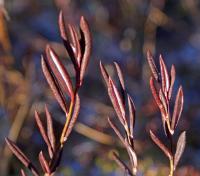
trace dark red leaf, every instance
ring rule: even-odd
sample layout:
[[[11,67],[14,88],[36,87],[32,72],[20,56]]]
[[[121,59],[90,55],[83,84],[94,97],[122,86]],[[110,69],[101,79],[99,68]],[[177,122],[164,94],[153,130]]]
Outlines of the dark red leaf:
[[[183,108],[184,98],[183,93],[182,86],[180,86],[177,94],[175,102],[174,111],[173,113],[171,126],[172,130],[175,130],[176,127],[180,118]]]
[[[118,64],[119,63],[115,62],[114,63],[117,73],[119,79],[121,92],[123,102],[124,106],[126,101],[125,100],[125,85],[123,75],[121,69]]]
[[[170,75],[170,87],[168,95],[168,99],[171,99],[173,89],[174,81],[175,83],[175,78],[176,74],[174,65],[172,65]]]
[[[169,159],[172,159],[172,155],[169,149],[157,138],[151,130],[150,131],[150,136],[151,138],[154,142],[165,154]]]
[[[130,123],[130,127],[131,137],[133,137],[133,131],[135,124],[135,106],[131,97],[128,95],[128,101],[129,113]]]
[[[63,40],[63,42],[67,51],[69,55],[71,60],[72,60],[75,70],[77,70],[78,64],[77,64],[73,50],[67,36],[65,25],[63,13],[64,12],[60,11],[58,23],[59,23],[60,33]]]
[[[127,149],[127,151],[129,155],[130,161],[131,159],[132,170],[134,175],[136,175],[137,171],[138,164],[137,157],[137,156],[133,148],[130,144],[127,143],[126,147]]]
[[[69,25],[68,26],[71,36],[72,40],[74,49],[74,53],[76,60],[76,61],[78,65],[78,67],[80,67],[82,54],[81,52],[81,48],[79,40],[78,35],[74,27],[75,26]]]
[[[154,61],[153,57],[150,51],[147,51],[147,59],[151,70],[154,78],[155,78],[156,81],[158,81],[159,77],[159,73]]]
[[[92,39],[89,28],[88,24],[84,17],[82,15],[80,22],[80,28],[82,33],[84,37],[84,42],[85,46],[83,55],[81,63],[80,76],[80,84],[81,86],[82,82],[87,66],[90,58],[92,45]]]
[[[123,125],[124,125],[126,120],[125,117],[125,111],[122,99],[115,85],[111,79],[110,77],[109,79],[109,84],[108,91],[111,101],[116,112],[116,115],[117,113],[119,119],[122,124]]]
[[[29,169],[30,169],[34,176],[39,176],[38,172],[35,167],[23,152],[17,147],[15,143],[10,140],[11,139],[6,138],[5,140],[7,144],[10,149],[14,154],[23,164],[23,165]]]
[[[61,37],[65,40],[67,40],[67,34],[66,33],[64,20],[63,13],[64,12],[60,11],[59,16],[59,25]]]
[[[71,97],[71,99],[73,98],[74,94],[72,86],[72,83],[69,75],[63,64],[61,62],[53,49],[48,45],[47,45],[46,49],[46,53],[49,66],[50,66],[52,71],[54,75],[65,92],[66,93]]]
[[[108,116],[108,121],[111,127],[115,132],[116,134],[124,145],[125,145],[125,141],[122,134],[121,133],[115,124],[111,121],[109,117]]]
[[[159,91],[159,97],[162,104],[165,110],[165,112],[168,112],[168,105],[169,103],[164,94],[161,88]],[[166,118],[168,118],[167,115]]]
[[[179,137],[177,144],[176,150],[174,158],[174,171],[184,151],[186,142],[186,133],[184,130]]]
[[[157,105],[159,108],[161,112],[161,115],[162,113],[165,117],[166,115],[166,113],[168,112],[166,112],[164,107],[161,101],[156,89],[154,83],[152,76],[150,79],[150,86],[152,94],[155,100]]]
[[[44,156],[42,151],[40,151],[39,156],[40,165],[41,165],[44,172],[48,174],[50,174],[51,173],[48,162],[47,161]]]
[[[107,88],[109,85],[109,76],[106,70],[104,65],[103,65],[101,61],[100,60],[100,65],[101,73],[103,77],[105,82],[106,82]]]
[[[53,123],[51,115],[46,105],[45,106],[45,110],[47,122],[47,135],[50,142],[51,146],[54,152],[56,149],[56,144],[54,132],[53,125]]]
[[[44,127],[42,123],[38,113],[37,112],[36,110],[35,112],[35,119],[40,132],[45,142],[48,147],[48,149],[50,157],[54,156],[53,155],[53,148],[52,150],[51,144],[47,135]]]
[[[51,72],[51,70],[47,63],[46,62],[42,56],[41,61],[42,69],[46,79],[55,97],[63,111],[67,114],[68,112],[67,106],[65,100],[64,96],[61,89],[60,88],[58,83],[54,78]]]
[[[24,170],[22,169],[20,170],[21,176],[27,176]]]
[[[167,97],[168,91],[169,91],[169,87],[170,85],[168,72],[165,64],[163,59],[161,55],[160,56],[160,65],[161,71],[162,85],[162,89],[166,97]]]
[[[125,90],[125,85],[123,75],[121,69],[118,64],[117,62],[114,62],[115,67],[118,75],[118,79],[119,78],[122,89]]]

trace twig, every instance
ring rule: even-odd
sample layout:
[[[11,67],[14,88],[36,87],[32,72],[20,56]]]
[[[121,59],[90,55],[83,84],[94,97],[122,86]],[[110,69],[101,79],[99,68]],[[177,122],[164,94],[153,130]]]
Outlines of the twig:
[[[90,58],[92,42],[91,36],[88,24],[84,17],[82,15],[80,22],[80,28],[81,38],[78,38],[78,34],[75,30],[75,28],[69,25],[69,34],[66,33],[63,14],[64,13],[60,12],[59,19],[59,25],[62,39],[68,53],[74,65],[75,71],[76,80],[75,85],[72,85],[72,81],[68,72],[65,67],[60,60],[53,48],[47,45],[46,50],[46,56],[42,56],[41,61],[42,69],[46,79],[55,97],[66,116],[66,121],[63,127],[61,135],[59,140],[56,140],[55,137],[52,117],[47,107],[45,107],[47,128],[47,130],[43,124],[40,116],[35,110],[35,119],[40,132],[48,148],[49,160],[46,159],[42,151],[39,154],[38,158],[43,171],[45,176],[52,176],[55,172],[61,160],[63,148],[74,126],[80,111],[80,99],[78,93],[78,91],[81,86],[83,82],[84,75]],[[10,149],[27,168],[31,171],[33,175],[39,175],[39,169],[34,167],[32,163],[20,149],[10,139],[6,138],[6,141]],[[69,96],[70,102],[66,102],[65,94]],[[21,170],[21,175],[25,176],[25,172]],[[72,41],[69,40],[71,37]]]
[[[147,58],[153,77],[150,78],[150,87],[154,98],[158,107],[159,107],[161,114],[164,132],[170,144],[169,148],[163,143],[155,136],[151,130],[150,132],[150,136],[154,143],[159,146],[159,147],[165,154],[169,159],[170,165],[170,171],[169,176],[173,176],[177,165],[180,158],[184,150],[186,141],[185,132],[182,132],[180,136],[179,137],[177,144],[176,151],[174,150],[173,141],[173,137],[175,130],[180,118],[182,112],[184,100],[183,97],[184,97],[183,92],[182,86],[179,87],[175,102],[173,114],[171,117],[170,109],[171,103],[171,99],[173,87],[175,80],[175,69],[174,65],[172,65],[170,75],[168,72],[162,56],[160,54],[160,74],[153,59],[153,57],[149,51],[147,53]],[[154,81],[156,81],[158,86],[157,87],[154,85]]]

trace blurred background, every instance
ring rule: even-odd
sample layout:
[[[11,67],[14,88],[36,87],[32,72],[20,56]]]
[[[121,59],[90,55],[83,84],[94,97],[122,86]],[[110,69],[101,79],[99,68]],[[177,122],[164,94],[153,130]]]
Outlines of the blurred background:
[[[126,86],[135,103],[137,112],[135,132],[136,148],[139,159],[139,175],[154,176],[168,176],[168,161],[160,150],[151,141],[148,133],[151,128],[165,141],[162,128],[160,115],[151,94],[149,87],[150,70],[147,64],[145,53],[148,48],[154,54],[156,63],[158,64],[158,55],[162,53],[169,70],[171,64],[175,64],[177,74],[176,79],[174,97],[180,84],[183,85],[185,99],[184,110],[175,136],[176,140],[181,131],[187,130],[187,145],[178,169],[176,175],[198,176],[200,167],[200,80],[200,1],[195,0],[86,0],[0,0],[0,172],[2,176],[18,175],[22,164],[13,156],[5,145],[4,138],[8,136],[19,145],[22,150],[27,154],[34,164],[39,165],[37,158],[40,150],[47,150],[34,121],[34,108],[43,114],[45,102],[52,113],[57,134],[60,134],[65,117],[51,93],[41,70],[40,57],[44,50],[47,43],[51,44],[67,67],[71,71],[72,66],[60,39],[57,21],[59,10],[63,10],[66,22],[78,25],[80,16],[84,15],[89,22],[93,38],[93,51],[86,77],[80,92],[81,102],[81,111],[76,125],[66,145],[57,175],[71,175],[119,176],[123,174],[109,156],[111,150],[116,149],[125,161],[128,159],[125,151],[107,122],[108,115],[115,119],[115,115],[100,73],[99,63],[101,59],[111,75],[116,76],[112,62],[117,61],[120,65],[124,74]]]

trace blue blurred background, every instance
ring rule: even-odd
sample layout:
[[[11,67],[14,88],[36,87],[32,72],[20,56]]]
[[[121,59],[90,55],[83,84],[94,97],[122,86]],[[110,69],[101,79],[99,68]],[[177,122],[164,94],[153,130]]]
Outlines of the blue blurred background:
[[[59,10],[63,10],[66,22],[74,24],[78,26],[81,15],[85,16],[89,23],[93,38],[93,51],[86,77],[80,93],[81,99],[81,110],[78,121],[66,145],[57,175],[93,175],[97,176],[110,175],[116,176],[123,175],[121,171],[109,157],[110,150],[117,149],[124,160],[128,159],[126,153],[107,123],[107,116],[115,117],[115,115],[102,80],[99,68],[99,61],[102,60],[111,75],[115,76],[112,62],[117,61],[120,65],[124,74],[126,86],[136,105],[137,115],[135,132],[136,148],[139,158],[139,175],[154,175],[165,176],[168,172],[168,161],[162,153],[151,141],[148,134],[149,129],[153,129],[165,141],[162,129],[160,115],[152,97],[149,87],[150,70],[147,64],[145,52],[149,49],[154,54],[156,63],[158,64],[158,55],[162,54],[169,69],[173,63],[176,68],[176,78],[174,98],[179,84],[183,86],[185,100],[183,113],[175,136],[177,138],[181,131],[187,130],[187,146],[176,174],[182,176],[187,175],[198,176],[200,167],[200,73],[200,2],[196,0],[86,0],[41,0],[0,0],[0,172],[2,176],[19,175],[20,168],[23,168],[22,164],[13,156],[5,145],[4,138],[8,136],[19,145],[22,150],[38,165],[37,157],[40,150],[47,150],[37,128],[33,116],[35,108],[42,114],[46,102],[53,116],[57,135],[60,134],[65,117],[51,93],[42,73],[40,63],[40,57],[44,50],[47,43],[51,44],[73,76],[72,66],[61,42],[57,22]]]

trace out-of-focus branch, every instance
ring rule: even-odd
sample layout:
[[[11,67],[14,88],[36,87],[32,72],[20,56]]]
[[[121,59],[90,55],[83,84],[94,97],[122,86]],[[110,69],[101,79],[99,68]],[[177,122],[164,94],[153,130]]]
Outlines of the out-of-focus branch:
[[[145,21],[144,28],[144,39],[143,52],[145,56],[147,49],[151,50],[154,54],[155,50],[156,42],[156,33],[157,29],[159,26],[163,26],[169,23],[170,19],[169,18],[162,10],[164,8],[165,4],[165,0],[164,0],[162,4],[159,6],[157,6],[152,3],[151,3],[149,7],[149,11],[146,22]]]
[[[5,16],[7,19],[7,12],[4,7],[2,2],[0,2],[0,50],[1,56],[0,63],[8,64],[12,63],[13,59],[13,58],[10,53],[11,51],[11,45],[10,41],[7,27],[5,19]]]
[[[112,136],[106,134],[102,132],[95,130],[95,129],[83,124],[84,123],[76,123],[75,127],[75,131],[97,142],[107,145],[112,145],[114,144],[114,140],[113,140]]]

